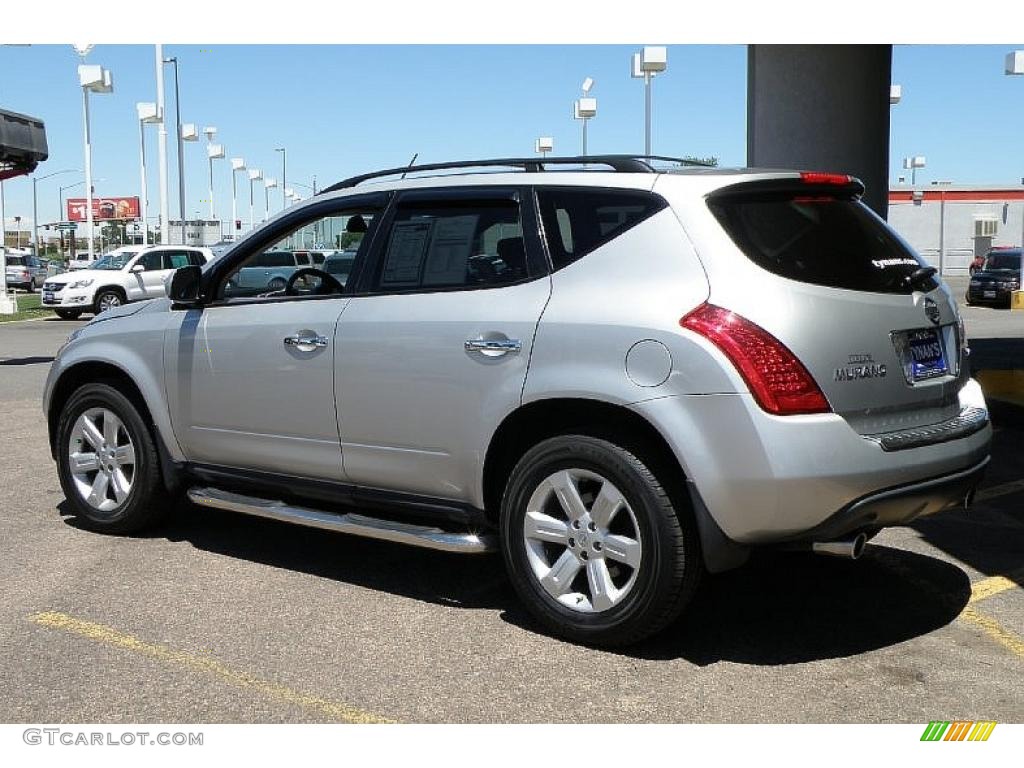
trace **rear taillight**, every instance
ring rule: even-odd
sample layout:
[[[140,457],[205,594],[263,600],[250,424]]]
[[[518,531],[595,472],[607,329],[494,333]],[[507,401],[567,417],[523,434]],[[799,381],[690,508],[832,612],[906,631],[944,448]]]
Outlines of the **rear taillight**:
[[[780,415],[823,413],[831,410],[826,398],[809,372],[785,345],[759,326],[733,312],[711,304],[704,304],[680,319],[680,325],[708,339],[725,354],[738,370],[761,408],[770,413]]]

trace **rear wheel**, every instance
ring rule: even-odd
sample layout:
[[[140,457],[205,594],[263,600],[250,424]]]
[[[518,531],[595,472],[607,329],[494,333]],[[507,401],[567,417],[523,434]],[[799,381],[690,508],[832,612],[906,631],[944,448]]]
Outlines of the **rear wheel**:
[[[580,435],[567,435],[543,441],[525,454],[513,471],[502,502],[501,530],[504,559],[515,588],[531,613],[551,631],[574,641],[611,646],[636,642],[660,630],[681,612],[697,586],[702,568],[695,524],[689,509],[675,510],[667,493],[650,471],[635,455],[608,441]]]
[[[81,386],[71,397],[60,414],[57,435],[57,452],[59,481],[74,514],[84,527],[101,532],[116,533],[132,533],[153,525],[166,513],[169,502],[161,481],[158,456],[152,434],[133,403],[117,390],[106,384],[95,383]]]

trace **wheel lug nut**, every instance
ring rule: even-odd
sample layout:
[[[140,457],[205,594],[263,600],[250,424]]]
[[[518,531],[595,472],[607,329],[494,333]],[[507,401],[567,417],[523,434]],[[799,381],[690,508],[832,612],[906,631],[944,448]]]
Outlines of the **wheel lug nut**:
[[[588,525],[589,531],[596,531],[596,524],[593,522],[588,523]]]
[[[587,560],[589,557],[588,553],[585,550],[581,552],[581,556],[583,560]]]
[[[581,525],[579,520],[574,520],[572,523],[573,528],[578,529],[580,529]]]
[[[593,549],[596,551],[601,551],[602,547],[601,543],[599,542],[594,542],[593,545]]]
[[[569,545],[570,548],[574,548],[576,544],[575,539],[570,537],[568,541]]]

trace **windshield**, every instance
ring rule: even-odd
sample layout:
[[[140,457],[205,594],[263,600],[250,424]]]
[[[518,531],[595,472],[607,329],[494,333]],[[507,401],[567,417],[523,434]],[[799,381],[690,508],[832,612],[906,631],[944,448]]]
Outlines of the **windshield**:
[[[131,258],[135,257],[135,252],[123,252],[121,253],[112,253],[106,255],[94,263],[91,268],[101,270],[118,270],[123,268]]]
[[[990,253],[985,260],[984,270],[1009,270],[1020,271],[1021,267],[1021,255],[1017,253]]]

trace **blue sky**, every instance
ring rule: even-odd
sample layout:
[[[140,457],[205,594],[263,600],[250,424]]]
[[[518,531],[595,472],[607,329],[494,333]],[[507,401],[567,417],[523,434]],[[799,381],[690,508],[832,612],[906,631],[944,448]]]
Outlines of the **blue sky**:
[[[571,118],[571,105],[585,76],[593,77],[600,111],[588,128],[591,153],[643,151],[643,87],[627,73],[634,46],[604,45],[455,46],[167,45],[164,52],[181,60],[182,121],[217,126],[227,152],[279,179],[282,159],[273,147],[288,147],[288,181],[323,186],[352,174],[406,163],[415,151],[423,162],[466,158],[531,154],[536,136],[553,135],[557,155],[580,151],[579,124]],[[920,46],[894,48],[893,81],[903,85],[903,101],[893,109],[891,179],[895,181],[903,155],[926,155],[928,164],[917,180],[950,179],[958,183],[1019,184],[1024,172],[1024,79],[1002,76],[1003,54],[1017,46]],[[717,155],[725,166],[745,163],[746,48],[726,45],[669,45],[669,71],[655,80],[654,152],[661,154]],[[69,44],[0,48],[0,106],[45,119],[51,155],[38,174],[83,167],[81,97],[75,70],[79,59]],[[97,195],[139,194],[138,139],[135,102],[155,100],[154,48],[148,45],[97,45],[87,60],[113,70],[115,93],[92,97],[93,163]],[[207,214],[207,161],[202,142],[185,146],[186,215]],[[5,183],[7,224],[16,215],[31,219],[31,182],[20,178]],[[80,178],[69,174],[39,182],[40,221],[52,221],[57,213],[57,187]],[[220,217],[230,213],[230,170],[226,160],[215,164],[215,194]],[[150,216],[158,209],[156,130],[147,130]],[[169,155],[172,218],[177,216],[176,164],[172,129]],[[247,183],[239,178],[240,216],[248,215]],[[173,82],[167,67],[168,113],[173,125]],[[280,190],[272,190],[272,211],[281,205]]]

